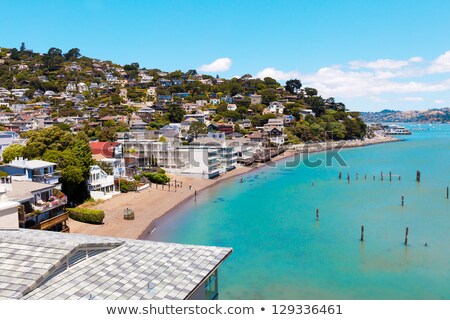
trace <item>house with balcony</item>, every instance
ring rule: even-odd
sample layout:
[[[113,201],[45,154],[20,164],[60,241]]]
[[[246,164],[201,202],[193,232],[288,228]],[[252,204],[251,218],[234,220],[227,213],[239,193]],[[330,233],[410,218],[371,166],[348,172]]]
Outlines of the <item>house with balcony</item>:
[[[114,178],[121,178],[125,177],[125,163],[123,155],[123,144],[118,142],[90,142],[90,146],[92,155],[94,160],[102,162],[108,164],[112,171]]]
[[[65,232],[69,232],[66,222],[68,218],[65,208],[67,203],[67,197],[59,190],[55,188],[55,185],[30,181],[19,181],[13,180],[11,176],[0,177],[0,188],[6,191],[6,196],[10,201],[14,201],[18,203],[18,219],[20,228],[24,228]]]
[[[209,150],[216,152],[216,156],[219,163],[218,169],[220,174],[222,174],[232,170],[236,168],[237,164],[238,154],[236,147],[232,141],[227,141],[225,138],[225,134],[221,133],[208,133],[208,137],[204,137],[198,138],[195,141],[191,143],[191,146],[201,146],[209,148]]]
[[[12,176],[14,180],[29,181],[37,182],[56,185],[59,183],[59,178],[61,177],[60,172],[56,171],[56,163],[39,160],[28,160],[20,157],[13,160],[10,163],[0,166],[0,170],[5,172]]]
[[[91,197],[96,200],[101,199],[105,200],[110,198],[116,193],[115,190],[114,175],[109,175],[101,168],[97,165],[91,165],[90,168],[90,176],[88,182],[88,186],[90,193]]]
[[[207,145],[181,145],[174,148],[177,150],[180,157],[180,162],[185,164],[180,170],[172,170],[171,172],[192,177],[206,179],[212,179],[217,177],[221,174],[220,169],[221,164],[220,157],[218,150]]]

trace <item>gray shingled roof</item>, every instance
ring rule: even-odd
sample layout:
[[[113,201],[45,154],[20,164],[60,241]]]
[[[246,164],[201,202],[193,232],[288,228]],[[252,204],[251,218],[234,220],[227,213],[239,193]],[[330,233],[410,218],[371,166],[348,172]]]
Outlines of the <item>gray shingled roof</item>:
[[[0,299],[163,299],[186,299],[211,272],[217,268],[232,250],[228,248],[211,247],[184,245],[147,241],[100,237],[75,234],[67,234],[43,231],[21,229],[14,231],[0,231]]]

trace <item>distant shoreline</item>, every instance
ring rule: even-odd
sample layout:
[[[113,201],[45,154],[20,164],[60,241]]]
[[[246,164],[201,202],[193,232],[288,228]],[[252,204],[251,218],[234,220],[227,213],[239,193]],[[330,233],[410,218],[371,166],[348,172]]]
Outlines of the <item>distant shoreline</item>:
[[[338,148],[342,149],[355,148],[384,143],[402,141],[393,137],[387,136],[379,136],[372,139],[344,141],[327,143],[304,144],[293,146],[281,155],[277,156],[267,163],[261,163],[254,167],[239,167],[214,180],[209,180],[171,175],[171,180],[183,185],[175,191],[173,187],[168,192],[167,185],[163,191],[160,185],[157,190],[155,185],[151,188],[137,192],[120,194],[94,207],[105,211],[104,225],[92,225],[79,222],[69,219],[70,232],[102,236],[107,236],[136,239],[145,239],[162,219],[181,206],[194,198],[196,190],[198,196],[203,191],[222,182],[262,168],[271,163],[280,161],[294,156],[298,154],[323,152]],[[126,207],[135,210],[135,220],[123,220],[123,211]]]

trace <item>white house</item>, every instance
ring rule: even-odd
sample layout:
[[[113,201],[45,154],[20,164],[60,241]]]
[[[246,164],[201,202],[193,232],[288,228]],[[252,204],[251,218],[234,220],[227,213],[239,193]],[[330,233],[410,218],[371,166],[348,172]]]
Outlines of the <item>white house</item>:
[[[228,104],[227,106],[227,110],[230,111],[236,111],[237,109],[237,105],[235,104]]]
[[[263,114],[266,113],[279,114],[283,114],[284,110],[284,107],[282,103],[275,101],[273,103],[272,101],[268,107],[264,109]]]
[[[66,92],[76,92],[77,90],[77,86],[75,82],[69,82],[66,87]]]
[[[88,181],[88,185],[91,196],[94,200],[101,199],[108,199],[112,197],[115,193],[114,180],[114,176],[106,174],[106,172],[97,165],[92,165],[94,166],[90,166],[90,176]]]
[[[89,88],[85,83],[81,82],[77,84],[77,88],[79,93],[82,93],[86,91],[89,91]]]

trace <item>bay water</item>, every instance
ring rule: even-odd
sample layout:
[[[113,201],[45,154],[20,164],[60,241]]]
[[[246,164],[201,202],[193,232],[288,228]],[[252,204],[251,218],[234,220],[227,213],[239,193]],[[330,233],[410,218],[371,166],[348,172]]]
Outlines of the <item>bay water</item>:
[[[450,200],[446,200],[446,189],[450,184],[450,125],[416,126],[412,136],[401,137],[403,141],[342,150],[338,154],[348,166],[343,166],[336,161],[316,167],[306,166],[304,159],[294,167],[291,159],[282,160],[274,167],[263,167],[242,176],[233,178],[200,193],[195,203],[193,199],[162,218],[148,239],[152,240],[190,244],[232,247],[233,253],[220,268],[219,285],[220,299],[450,299]],[[327,159],[327,153],[308,155],[308,162]],[[360,241],[362,224],[365,229],[365,242]],[[408,245],[404,244],[406,226],[409,230]],[[416,182],[416,170],[421,171],[421,183]],[[337,177],[342,171],[342,181]],[[401,196],[406,200],[401,206]],[[319,220],[315,218],[319,208]]]

